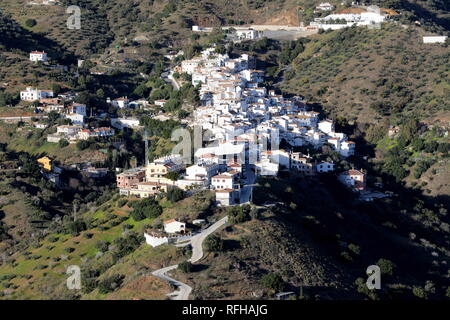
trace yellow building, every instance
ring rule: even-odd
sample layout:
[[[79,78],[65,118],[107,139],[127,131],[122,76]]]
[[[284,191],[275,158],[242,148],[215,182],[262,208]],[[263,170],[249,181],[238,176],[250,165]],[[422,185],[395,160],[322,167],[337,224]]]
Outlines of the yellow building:
[[[162,164],[151,163],[147,165],[146,170],[146,177],[147,181],[151,181],[153,177],[154,178],[161,178],[165,176],[169,171],[169,166]]]
[[[142,198],[147,198],[156,194],[158,194],[162,192],[167,192],[169,188],[173,188],[173,186],[167,184],[155,182],[142,182],[137,185],[137,188],[129,189],[124,189],[122,193],[120,194],[125,194],[128,196],[134,196]]]
[[[52,171],[52,159],[48,158],[50,157],[45,156],[37,160],[38,164],[45,170],[48,171]]]
[[[177,163],[173,162],[171,157],[170,156],[157,159],[153,162],[148,164],[146,167],[146,181],[159,181],[159,179],[164,178],[165,175],[170,172],[177,172],[184,169],[185,165],[182,163]]]

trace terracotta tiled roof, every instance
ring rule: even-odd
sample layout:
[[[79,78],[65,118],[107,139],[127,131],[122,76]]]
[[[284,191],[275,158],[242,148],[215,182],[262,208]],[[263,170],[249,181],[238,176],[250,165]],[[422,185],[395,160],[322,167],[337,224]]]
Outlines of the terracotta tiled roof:
[[[353,169],[351,169],[347,171],[347,174],[350,175],[363,175],[365,174],[361,172],[361,171]]]

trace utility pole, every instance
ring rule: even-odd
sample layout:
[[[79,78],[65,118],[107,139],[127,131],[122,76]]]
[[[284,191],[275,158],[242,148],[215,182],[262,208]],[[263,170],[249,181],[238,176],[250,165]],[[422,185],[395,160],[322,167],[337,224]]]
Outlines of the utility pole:
[[[144,134],[145,150],[145,157],[144,166],[148,166],[149,162],[148,145],[148,137],[147,128],[144,129]]]
[[[75,223],[76,221],[76,219],[77,209],[75,201],[73,204],[73,217]]]

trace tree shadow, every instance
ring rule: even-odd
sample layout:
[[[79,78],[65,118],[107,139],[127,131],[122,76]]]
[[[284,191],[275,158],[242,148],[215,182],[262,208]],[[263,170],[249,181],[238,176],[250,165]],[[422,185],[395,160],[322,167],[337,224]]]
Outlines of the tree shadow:
[[[200,272],[208,269],[209,267],[209,265],[203,264],[193,264],[192,267],[192,272]]]

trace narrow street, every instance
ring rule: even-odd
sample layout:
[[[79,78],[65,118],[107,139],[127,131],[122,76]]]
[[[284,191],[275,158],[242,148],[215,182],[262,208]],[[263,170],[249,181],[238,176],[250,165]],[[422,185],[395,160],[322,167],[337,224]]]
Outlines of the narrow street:
[[[251,202],[251,200],[253,188],[255,186],[256,176],[253,170],[247,167],[244,171],[244,178],[242,179],[243,187],[241,188],[240,203],[241,204],[247,203]]]
[[[173,73],[172,70],[168,69],[167,69],[162,73],[161,74],[161,78],[166,82],[172,84],[175,90],[179,90],[180,88],[180,86],[177,80],[173,77]]]

